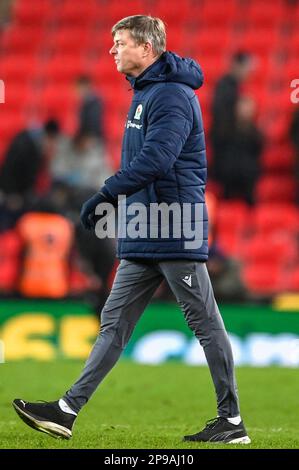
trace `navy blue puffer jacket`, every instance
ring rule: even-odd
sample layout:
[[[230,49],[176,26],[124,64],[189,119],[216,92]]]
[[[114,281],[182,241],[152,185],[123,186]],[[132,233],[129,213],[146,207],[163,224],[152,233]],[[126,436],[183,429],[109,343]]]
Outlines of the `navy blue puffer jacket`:
[[[127,259],[142,258],[158,260],[173,259],[190,259],[206,261],[208,256],[208,245],[207,241],[208,229],[207,213],[205,204],[206,166],[205,144],[202,118],[199,103],[194,91],[203,84],[203,76],[199,65],[191,59],[184,59],[171,52],[165,52],[160,58],[136,78],[128,78],[134,91],[134,95],[128,115],[122,148],[121,169],[113,176],[106,180],[103,190],[108,192],[114,199],[119,195],[126,195],[126,205],[137,203],[128,211],[124,208],[118,213],[122,228],[118,243],[118,257]],[[150,203],[160,204],[164,202],[168,204],[176,203],[176,211],[170,211],[170,230],[165,232],[165,219],[150,220]],[[181,212],[181,220],[176,217],[178,212]],[[140,202],[144,207],[139,210]],[[189,227],[185,231],[186,221]],[[193,244],[186,243],[193,239]],[[155,235],[149,231],[151,227]]]

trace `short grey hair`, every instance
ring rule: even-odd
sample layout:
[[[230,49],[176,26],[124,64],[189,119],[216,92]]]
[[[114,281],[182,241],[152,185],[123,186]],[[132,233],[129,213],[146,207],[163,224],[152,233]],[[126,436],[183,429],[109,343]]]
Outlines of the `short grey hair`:
[[[113,38],[118,30],[129,30],[132,37],[138,45],[148,42],[152,44],[153,51],[156,55],[160,56],[166,49],[166,35],[165,26],[162,20],[158,18],[153,17],[144,15],[136,15],[132,16],[126,17],[119,21],[113,26],[111,31]]]

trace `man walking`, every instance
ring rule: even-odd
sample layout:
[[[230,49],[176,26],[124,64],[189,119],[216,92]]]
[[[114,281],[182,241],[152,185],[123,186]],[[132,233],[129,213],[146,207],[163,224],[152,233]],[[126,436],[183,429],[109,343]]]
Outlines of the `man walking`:
[[[121,260],[110,295],[101,314],[101,331],[80,377],[59,401],[47,403],[30,403],[17,399],[13,404],[20,417],[29,425],[55,436],[70,438],[72,434],[72,427],[77,414],[118,359],[129,339],[137,322],[158,286],[165,277],[181,307],[187,322],[204,349],[216,391],[218,416],[209,422],[201,432],[183,438],[189,441],[206,441],[234,443],[251,443],[240,416],[231,347],[213,293],[205,263],[208,257],[208,226],[204,195],[206,180],[206,164],[204,134],[200,109],[194,90],[200,87],[203,81],[202,72],[196,62],[166,51],[166,38],[164,24],[160,19],[141,15],[123,18],[112,29],[114,44],[110,52],[114,59],[118,71],[126,75],[134,92],[126,126],[122,151],[122,167],[115,175],[107,179],[103,188],[83,205],[81,215],[82,224],[88,229],[94,229],[98,220],[96,207],[101,203],[110,203],[116,206],[119,195],[126,196],[127,204],[144,205],[148,214],[152,204],[165,203],[169,208],[174,202],[181,209],[186,204],[190,206],[188,222],[196,226],[200,218],[201,227],[191,244],[185,229],[186,218],[176,219],[176,214],[172,214],[175,224],[169,236],[163,238],[163,221],[156,227],[151,227],[151,221],[146,218],[143,229],[147,229],[147,237],[132,238],[128,232],[119,239],[118,256]],[[125,226],[130,225],[130,212],[126,210]],[[158,236],[150,236],[154,228],[158,230]],[[178,228],[181,234],[177,236]]]

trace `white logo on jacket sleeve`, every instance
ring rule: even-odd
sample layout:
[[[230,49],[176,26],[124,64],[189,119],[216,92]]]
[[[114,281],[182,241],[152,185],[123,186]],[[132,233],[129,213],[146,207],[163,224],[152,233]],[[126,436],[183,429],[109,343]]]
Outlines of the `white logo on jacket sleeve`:
[[[141,115],[143,110],[142,104],[139,104],[137,107],[135,112],[134,119],[140,120]]]

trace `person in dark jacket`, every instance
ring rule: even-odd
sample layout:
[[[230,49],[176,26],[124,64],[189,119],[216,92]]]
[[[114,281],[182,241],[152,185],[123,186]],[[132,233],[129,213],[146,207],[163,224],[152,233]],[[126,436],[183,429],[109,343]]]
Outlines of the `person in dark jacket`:
[[[222,132],[230,131],[234,125],[235,119],[235,108],[240,95],[240,84],[247,79],[252,69],[252,61],[251,57],[247,52],[239,51],[233,55],[230,69],[218,82],[215,89],[215,93],[213,98],[212,109],[213,124],[212,131],[215,126],[215,131]]]
[[[82,74],[76,81],[76,88],[80,99],[79,110],[79,122],[77,134],[83,134],[92,136],[97,139],[103,139],[103,105],[102,101],[93,87],[90,77]]]
[[[34,192],[39,172],[42,168],[44,158],[50,147],[52,149],[56,142],[60,132],[59,124],[54,120],[51,119],[44,124],[43,128],[28,128],[21,131],[14,137],[9,146],[5,155],[3,164],[0,171],[0,190],[6,194],[15,194],[24,197]]]
[[[97,222],[98,205],[102,203],[115,203],[120,195],[127,197],[128,210],[119,218],[127,232],[119,241],[118,255],[121,260],[110,295],[101,313],[101,331],[80,378],[60,400],[46,405],[15,400],[14,407],[25,421],[45,432],[67,438],[71,437],[73,424],[77,414],[116,362],[127,343],[137,322],[162,280],[166,279],[182,309],[187,322],[204,349],[216,390],[218,410],[218,417],[208,422],[203,431],[183,438],[189,441],[208,441],[246,443],[250,441],[240,416],[232,353],[227,334],[214,297],[205,262],[208,257],[207,230],[207,218],[205,205],[206,161],[202,119],[199,105],[194,90],[202,86],[203,78],[199,65],[191,59],[184,59],[171,52],[165,52],[166,40],[164,24],[160,19],[141,15],[137,15],[120,20],[112,29],[114,44],[110,51],[119,72],[126,75],[132,86],[134,94],[126,123],[122,154],[122,168],[113,176],[107,179],[102,189],[82,205],[81,218],[83,225],[88,229],[96,228],[105,215],[101,213]],[[155,224],[147,218],[153,206],[158,203],[170,208],[175,203],[174,224],[165,237],[166,221]],[[139,224],[139,237],[131,231],[134,212],[138,207],[144,218]],[[189,222],[198,228],[197,233],[189,237],[187,226]],[[187,217],[177,216],[187,204],[188,210]],[[124,208],[119,203],[119,211]]]
[[[217,164],[217,171],[218,181],[222,184],[223,190],[223,195],[225,199],[239,198],[251,205],[255,203],[254,190],[260,171],[260,159],[263,146],[263,137],[259,129],[255,124],[256,106],[255,102],[250,96],[241,96],[236,103],[236,119],[234,129],[231,135],[223,139],[222,155]]]
[[[248,77],[252,69],[252,58],[248,53],[241,51],[235,53],[232,58],[230,70],[221,78],[216,85],[212,105],[212,120],[210,132],[211,143],[213,158],[213,175],[217,181],[221,176],[221,170],[223,163],[223,156],[226,151],[226,147],[233,137],[236,125],[236,106],[240,96],[240,86]]]
[[[26,207],[40,192],[42,179],[47,173],[47,164],[52,155],[55,151],[60,131],[58,122],[52,119],[46,122],[42,128],[27,128],[21,131],[14,137],[9,145],[4,157],[4,161],[0,169],[0,231],[12,228]]]

